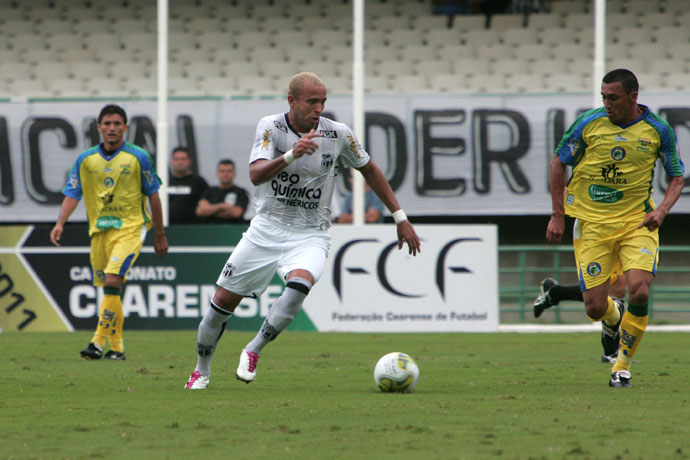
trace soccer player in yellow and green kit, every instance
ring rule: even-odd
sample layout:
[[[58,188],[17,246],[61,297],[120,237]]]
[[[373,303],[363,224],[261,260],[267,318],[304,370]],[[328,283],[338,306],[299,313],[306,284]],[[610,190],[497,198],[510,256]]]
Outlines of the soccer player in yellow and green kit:
[[[106,105],[99,114],[97,128],[103,139],[103,143],[86,150],[79,155],[70,172],[67,184],[62,190],[65,197],[56,223],[50,234],[51,242],[58,246],[63,231],[63,227],[83,196],[87,213],[91,243],[90,255],[94,285],[104,287],[104,297],[99,309],[99,319],[96,331],[89,345],[79,353],[86,359],[101,359],[107,340],[110,340],[110,349],[105,355],[105,359],[124,360],[123,326],[124,318],[120,294],[127,272],[139,255],[147,231],[151,226],[152,219],[155,228],[154,249],[159,257],[167,253],[168,245],[164,230],[161,204],[158,192],[160,182],[148,153],[135,145],[125,142],[124,136],[128,129],[126,112],[118,105]],[[147,208],[147,196],[151,209],[151,214]]]
[[[564,231],[564,212],[577,219],[581,246],[577,248],[578,274],[588,317],[593,321],[602,321],[611,328],[621,327],[618,357],[612,368],[609,385],[613,387],[631,387],[630,365],[647,326],[649,289],[657,268],[659,243],[658,229],[678,198],[684,185],[684,166],[678,151],[675,133],[667,122],[637,102],[639,86],[636,76],[627,69],[617,69],[606,74],[602,81],[601,91],[604,107],[588,111],[578,118],[564,135],[551,162],[549,183],[552,199],[552,215],[547,228],[546,237],[549,242],[560,242]],[[627,280],[630,305],[620,320],[621,311],[608,295],[610,276],[619,260]],[[651,196],[656,159],[660,160],[670,180],[663,200],[656,208]],[[564,194],[566,165],[572,166],[572,176]]]

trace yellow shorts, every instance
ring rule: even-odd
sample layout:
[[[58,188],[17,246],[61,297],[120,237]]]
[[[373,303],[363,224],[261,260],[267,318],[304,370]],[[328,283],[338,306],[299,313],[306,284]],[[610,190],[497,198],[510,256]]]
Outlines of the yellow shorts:
[[[123,278],[123,283],[129,268],[133,265],[141,250],[146,233],[146,226],[121,229],[112,229],[107,231],[95,233],[91,239],[91,251],[90,258],[93,274],[93,285],[103,287],[106,273],[118,275]]]
[[[617,276],[631,269],[639,269],[655,274],[658,262],[658,253],[659,243],[658,230],[650,231],[644,227],[638,229],[639,222],[605,224],[582,221],[576,220],[573,242],[580,286],[583,291],[604,284],[607,280],[616,281],[612,276]]]

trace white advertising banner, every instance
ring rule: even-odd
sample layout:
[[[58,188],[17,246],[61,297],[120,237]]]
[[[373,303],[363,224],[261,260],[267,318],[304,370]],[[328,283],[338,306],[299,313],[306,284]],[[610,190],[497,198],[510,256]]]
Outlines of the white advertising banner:
[[[431,95],[422,96],[371,95],[366,98],[366,148],[381,167],[409,215],[548,215],[551,208],[548,190],[548,169],[555,147],[566,129],[591,102],[591,95]],[[81,151],[99,142],[95,120],[105,101],[67,102],[0,103],[0,222],[53,222],[57,216],[68,171]],[[237,162],[237,185],[253,190],[248,175],[248,161],[257,122],[263,116],[287,111],[289,107],[285,99],[170,101],[168,115],[170,148],[181,144],[189,148],[199,173],[211,184],[216,184],[216,165],[219,160],[229,158]],[[677,132],[681,154],[690,151],[690,105],[684,95],[676,93],[641,94],[640,100],[669,121]],[[155,157],[156,105],[154,101],[125,101],[120,103],[128,113],[130,126],[127,140],[146,149]],[[350,97],[334,96],[327,101],[325,116],[352,125],[352,102]],[[659,203],[666,188],[665,175],[657,169],[654,179],[654,199]],[[690,214],[690,185],[687,186],[672,212]],[[341,174],[338,189],[340,197],[346,192],[345,174]],[[85,219],[82,205],[72,220]]]
[[[493,225],[417,225],[415,228],[422,242],[422,252],[415,257],[409,255],[406,245],[399,251],[395,226],[382,224],[357,227],[349,225],[337,225],[331,228],[332,244],[324,273],[305,301],[304,310],[318,331],[366,332],[497,332],[499,322],[497,228]]]

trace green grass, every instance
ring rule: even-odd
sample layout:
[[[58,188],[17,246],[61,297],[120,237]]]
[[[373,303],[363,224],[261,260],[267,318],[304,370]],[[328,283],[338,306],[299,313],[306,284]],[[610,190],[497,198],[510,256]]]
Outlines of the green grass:
[[[85,361],[77,353],[89,341],[91,333],[0,333],[0,458],[141,459],[175,458],[406,459],[690,459],[690,394],[687,388],[690,375],[690,334],[675,333],[647,333],[633,368],[633,389],[612,389],[607,386],[609,366],[600,362],[599,336],[591,333],[569,334],[329,334],[286,332],[263,352],[256,382],[246,386],[233,376],[240,350],[253,334],[227,331],[215,356],[211,384],[206,391],[187,391],[182,388],[195,363],[196,331],[126,332],[127,362]],[[378,358],[389,351],[404,351],[415,358],[421,370],[420,383],[412,394],[384,394],[376,390],[371,373]]]

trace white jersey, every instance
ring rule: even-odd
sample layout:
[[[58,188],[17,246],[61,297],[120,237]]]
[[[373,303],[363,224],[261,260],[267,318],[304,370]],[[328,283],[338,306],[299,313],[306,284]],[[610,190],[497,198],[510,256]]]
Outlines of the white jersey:
[[[257,187],[254,194],[257,215],[261,215],[281,224],[295,228],[325,230],[331,225],[330,212],[331,202],[339,167],[348,167],[361,168],[369,162],[370,158],[367,152],[362,148],[349,127],[344,124],[321,117],[316,132],[324,136],[313,139],[320,147],[311,155],[305,155],[291,163],[275,177]],[[293,148],[302,136],[289,124],[287,112],[262,118],[257,126],[254,144],[250,156],[250,164],[260,159],[273,160]]]

